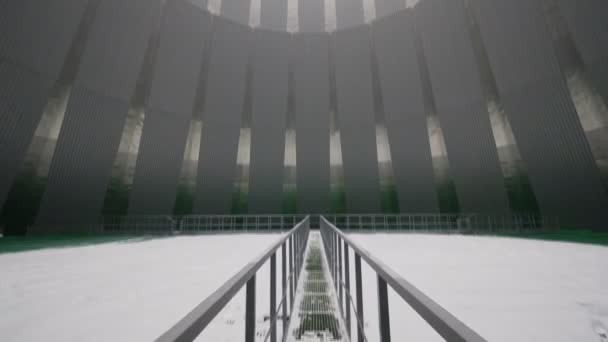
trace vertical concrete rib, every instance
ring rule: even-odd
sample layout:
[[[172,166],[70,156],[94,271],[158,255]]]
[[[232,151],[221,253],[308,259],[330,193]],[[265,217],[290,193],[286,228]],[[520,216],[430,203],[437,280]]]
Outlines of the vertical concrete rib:
[[[141,0],[125,2],[117,0],[109,0],[101,3],[98,9],[82,59],[80,68],[76,78],[51,166],[46,190],[42,200],[37,222],[40,226],[86,223],[94,222],[101,211],[104,197],[128,108],[128,102],[133,92],[145,50],[147,39],[160,15],[160,1],[149,1]]]
[[[497,0],[487,1],[474,0],[473,4],[501,96],[524,160],[528,167],[531,182],[542,212],[547,215],[559,215],[562,219],[562,224],[572,227],[586,227],[605,229],[607,215],[608,199],[599,174],[559,66],[543,16],[541,4],[536,0],[518,0],[506,2]]]
[[[391,149],[391,155],[399,198],[400,212],[438,212],[439,208],[435,186],[431,153],[427,130],[427,126],[419,67],[417,59],[412,22],[413,18],[410,11],[403,11],[399,13],[377,20],[373,28],[374,45],[378,60],[379,74],[384,104],[384,112],[390,145],[396,147]]]
[[[202,10],[185,0],[175,0],[167,5],[165,19],[162,27],[156,64],[147,107],[148,113],[144,124],[129,210],[129,214],[172,214],[176,196],[178,179],[183,161],[183,155],[191,121],[205,45],[205,37],[210,25],[210,18],[207,12]]]
[[[325,4],[323,0],[303,0],[298,2],[298,16],[299,32],[306,33],[325,32]]]
[[[461,1],[438,0],[427,0],[420,3],[416,9],[422,40],[439,117],[444,134],[451,169],[453,173],[457,192],[461,209],[466,212],[475,212],[501,214],[509,212],[509,205],[489,117],[481,87],[480,75],[476,64],[474,52],[467,28],[464,5]]]
[[[298,211],[304,213],[323,213],[329,211],[330,172],[329,101],[329,60],[328,56],[329,42],[327,34],[300,34],[295,37],[295,58],[294,63],[295,95],[297,154],[297,195]]]
[[[248,25],[249,23],[250,16],[251,0],[221,0],[221,15],[226,18],[237,23],[244,25]]]
[[[249,50],[248,46],[251,33],[249,28],[218,17],[214,18],[212,43],[213,49],[210,56],[204,112],[204,123],[201,136],[201,142],[195,200],[194,213],[201,214],[225,214],[230,213],[232,192],[234,181],[245,91],[246,70]]]
[[[379,178],[373,103],[371,83],[371,58],[369,41],[371,33],[368,26],[360,26],[352,29],[335,32],[333,39],[333,51],[335,58],[336,81],[337,87],[338,118],[341,134],[347,208],[350,213],[379,212]]]
[[[87,1],[65,0],[39,2],[34,0],[22,0],[20,1],[5,1],[0,6],[0,163],[0,208],[2,208],[12,184],[19,170],[27,150],[44,110],[53,83],[57,80],[60,71],[87,5]]]
[[[376,18],[379,19],[399,11],[406,7],[406,2],[402,0],[375,0]]]
[[[260,19],[260,28],[275,31],[286,31],[287,27],[287,4],[288,0],[261,0]]]
[[[335,0],[336,20],[336,26],[337,30],[340,30],[357,26],[364,24],[363,0]]]
[[[605,19],[608,14],[608,2],[601,0],[573,1],[567,0],[557,0],[558,4],[572,34],[575,44],[583,59],[587,72],[600,92],[606,103],[608,103],[608,21]]]
[[[249,213],[280,213],[282,199],[286,118],[287,110],[287,89],[290,34],[259,30],[254,33],[253,56],[252,116],[251,129],[251,155]]]

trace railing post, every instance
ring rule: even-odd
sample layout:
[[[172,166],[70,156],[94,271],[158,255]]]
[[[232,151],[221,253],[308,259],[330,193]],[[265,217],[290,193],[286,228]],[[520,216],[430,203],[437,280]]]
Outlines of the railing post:
[[[380,277],[380,275],[377,275],[378,287],[378,304],[379,322],[380,338],[380,342],[390,342],[390,330],[389,309],[387,288],[387,284],[385,280]]]
[[[358,321],[361,323],[357,325],[358,327],[357,332],[358,330],[358,342],[364,342],[364,333],[363,329],[364,319],[363,309],[362,288],[361,265],[361,258],[359,254],[355,252],[355,271],[356,293],[356,298]]]
[[[287,315],[287,299],[286,292],[287,294],[286,284],[287,286],[286,277],[286,268],[287,270],[286,263],[286,244],[284,241],[281,248],[282,250],[281,256],[282,260],[282,273],[281,286],[282,294],[281,298],[284,298],[284,302],[282,307],[282,311],[283,319],[282,318],[283,326],[283,335],[284,337],[287,327],[287,323],[286,319]]]
[[[289,276],[290,274],[289,281],[289,298],[290,310],[293,311],[293,294],[294,290],[293,286],[294,282],[293,263],[293,240],[291,236],[289,239]]]
[[[339,298],[338,296],[340,309],[343,315],[344,312],[343,307],[343,297],[342,276],[342,240],[338,238],[338,250],[337,248],[338,254],[338,278]]]
[[[271,328],[270,335],[270,342],[276,342],[276,329],[277,325],[276,314],[276,252],[272,254],[270,261],[270,330]]]
[[[256,278],[255,273],[246,285],[246,303],[245,326],[245,342],[254,342],[255,338],[255,310],[256,312],[255,303],[255,294],[256,290],[255,287]]]
[[[350,279],[349,256],[349,250],[348,245],[345,240],[344,248],[345,278],[345,286],[346,292],[350,297]],[[347,299],[345,308],[346,312],[346,327],[349,339],[351,335],[351,317],[350,300]]]
[[[337,272],[337,252],[338,236],[334,231],[333,236],[332,256],[333,264],[333,280],[335,287],[336,293],[338,290],[338,286],[337,279],[338,281]]]

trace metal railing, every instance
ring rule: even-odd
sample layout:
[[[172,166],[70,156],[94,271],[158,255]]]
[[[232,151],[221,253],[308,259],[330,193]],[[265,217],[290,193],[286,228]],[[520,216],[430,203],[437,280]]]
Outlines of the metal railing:
[[[447,341],[481,342],[486,340],[415,287],[404,279],[398,274],[351,240],[342,232],[326,219],[322,217],[320,227],[322,237],[330,269],[330,273],[334,281],[341,311],[345,316],[346,327],[349,335],[351,331],[351,307],[354,312],[357,326],[357,342],[367,341],[364,330],[364,315],[361,270],[361,258],[376,272],[378,287],[378,301],[380,342],[391,342],[390,331],[389,306],[387,290],[388,285],[403,299],[440,335]],[[355,260],[355,296],[356,306],[353,302],[350,285],[349,247],[353,249]]]
[[[101,220],[102,233],[123,234],[173,234],[177,233],[184,234],[193,234],[236,231],[280,231],[289,230],[305,218],[305,215],[191,215],[183,216],[161,215],[126,215],[122,216],[104,216]]]
[[[452,233],[506,233],[529,232],[544,230],[558,230],[560,226],[558,218],[554,217],[531,214],[492,215],[473,213],[445,214],[421,213],[406,214],[337,214],[323,215],[328,221],[344,230],[398,230],[402,231],[407,230],[415,231]]]
[[[263,253],[249,263],[172,327],[156,340],[160,342],[179,341],[193,341],[237,293],[246,285],[245,326],[245,342],[254,342],[255,334],[255,302],[256,273],[265,262],[270,260],[270,327],[267,338],[272,342],[277,342],[277,329],[278,315],[282,310],[283,326],[283,337],[288,326],[288,307],[293,310],[294,295],[297,288],[299,274],[302,269],[304,253],[309,235],[309,218],[307,217],[300,222],[283,237],[276,242]],[[281,248],[282,268],[281,276],[282,298],[277,307],[276,300],[276,256],[278,248]]]

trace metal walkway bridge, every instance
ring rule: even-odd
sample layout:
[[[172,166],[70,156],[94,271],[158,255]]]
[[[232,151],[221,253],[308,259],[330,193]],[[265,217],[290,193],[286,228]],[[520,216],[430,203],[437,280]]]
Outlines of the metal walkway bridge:
[[[320,231],[310,231],[310,218],[306,217],[258,257],[248,264],[161,336],[156,340],[162,342],[195,340],[221,310],[242,288],[246,287],[245,324],[245,342],[277,341],[292,342],[368,341],[364,327],[363,287],[361,275],[362,260],[376,273],[378,289],[377,295],[379,336],[381,342],[391,342],[388,290],[389,286],[406,302],[441,336],[447,341],[481,342],[486,340],[478,334],[352,240],[324,217],[320,218]],[[264,333],[256,332],[255,322],[256,302],[256,273],[266,262],[270,262],[270,279],[269,328]],[[277,280],[276,259],[279,248],[281,251],[280,300],[277,304]],[[355,285],[350,283],[350,275],[354,271]],[[349,255],[354,255],[354,270],[352,268]]]

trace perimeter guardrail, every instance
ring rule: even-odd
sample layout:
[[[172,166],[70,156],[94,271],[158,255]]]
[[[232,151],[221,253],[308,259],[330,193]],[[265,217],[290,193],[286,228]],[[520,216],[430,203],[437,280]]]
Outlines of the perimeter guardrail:
[[[407,281],[398,274],[353,241],[322,216],[320,227],[322,237],[332,278],[336,287],[340,309],[345,316],[346,328],[350,335],[351,328],[351,306],[355,315],[357,326],[357,342],[367,341],[364,330],[364,313],[362,291],[361,264],[361,258],[376,272],[378,288],[378,301],[380,342],[391,342],[388,295],[387,286],[389,286],[403,299],[441,336],[447,341],[482,342],[486,340]],[[350,282],[349,248],[353,249],[355,260],[355,283],[356,291],[355,296],[356,306],[351,295]]]
[[[386,230],[437,232],[448,233],[452,232],[457,233],[507,233],[530,232],[542,230],[558,230],[560,226],[558,217],[528,214],[493,215],[477,213],[447,213],[443,214],[433,213],[405,213],[401,214],[333,214],[323,215],[327,220],[345,230]]]
[[[184,216],[162,215],[125,215],[123,216],[105,216],[101,218],[101,225],[103,233],[126,234],[193,234],[236,231],[242,232],[253,231],[274,231],[289,230],[304,219],[307,215],[188,215]]]
[[[293,302],[298,282],[299,275],[302,269],[304,253],[306,246],[310,229],[309,222],[309,217],[306,217],[285,235],[259,256],[249,263],[172,327],[157,339],[158,342],[193,341],[237,293],[246,285],[245,342],[254,342],[255,336],[255,301],[256,273],[263,264],[270,260],[270,328],[265,340],[269,338],[271,342],[277,342],[277,329],[278,315],[282,310],[283,326],[283,337],[288,326],[288,307],[293,311]],[[276,256],[278,248],[281,248],[282,268],[281,276],[282,298],[277,307],[276,300]]]

